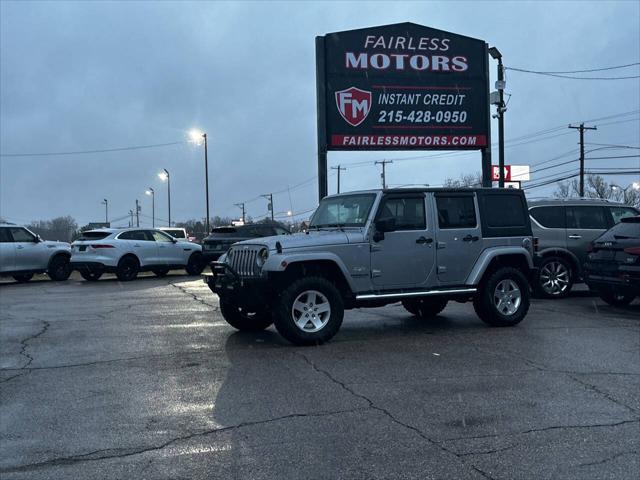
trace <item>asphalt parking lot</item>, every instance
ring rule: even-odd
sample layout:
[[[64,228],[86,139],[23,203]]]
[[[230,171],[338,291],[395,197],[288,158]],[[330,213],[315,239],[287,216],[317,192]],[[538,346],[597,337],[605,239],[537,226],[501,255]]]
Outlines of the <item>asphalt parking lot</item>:
[[[610,307],[583,291],[561,302],[534,300],[528,318],[516,328],[490,329],[476,318],[470,305],[453,303],[434,321],[419,321],[397,306],[347,312],[342,329],[329,345],[303,348],[290,346],[272,328],[260,334],[238,334],[221,319],[217,299],[198,278],[172,274],[164,279],[148,277],[124,284],[109,278],[93,284],[79,280],[0,285],[0,451],[1,479],[161,479],[232,478],[243,479],[394,479],[628,479],[640,476],[640,302],[623,309]]]

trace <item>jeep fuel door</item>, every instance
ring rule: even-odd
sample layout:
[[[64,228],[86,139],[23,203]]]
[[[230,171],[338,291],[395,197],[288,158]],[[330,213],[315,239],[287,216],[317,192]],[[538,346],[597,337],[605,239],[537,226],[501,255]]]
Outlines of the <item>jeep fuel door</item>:
[[[482,247],[482,237],[481,230],[474,193],[449,192],[435,193],[435,200],[438,223],[436,251],[437,275],[441,285],[460,285],[464,283],[480,254]]]
[[[374,222],[374,233],[371,244],[371,272],[373,285],[386,290],[421,286],[427,282],[434,265],[434,233],[431,219],[427,222],[424,193],[388,194],[381,201]],[[385,232],[377,231],[379,226]]]

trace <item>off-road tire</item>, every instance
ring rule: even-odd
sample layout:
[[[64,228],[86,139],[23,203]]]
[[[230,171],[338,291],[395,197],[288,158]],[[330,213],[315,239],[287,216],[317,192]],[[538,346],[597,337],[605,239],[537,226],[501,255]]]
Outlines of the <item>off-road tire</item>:
[[[80,276],[87,281],[93,282],[99,280],[103,273],[102,271],[98,270],[87,269],[84,269],[80,270]]]
[[[156,268],[152,269],[153,274],[158,277],[163,277],[167,275],[170,270],[169,268]]]
[[[571,264],[564,258],[556,256],[550,256],[543,259],[537,272],[534,284],[536,296],[548,299],[560,299],[568,296],[572,288],[574,281],[574,273]],[[566,281],[566,285],[564,289],[560,288],[554,292],[546,291],[543,282],[548,281],[547,276],[554,276],[553,280],[561,282]]]
[[[29,281],[33,278],[34,275],[32,274],[23,274],[19,275],[13,275],[13,277],[17,282],[21,283],[25,283]]]
[[[137,277],[139,270],[140,266],[138,260],[134,256],[130,255],[125,255],[118,263],[116,271],[116,275],[119,280],[124,282],[133,280]]]
[[[600,298],[608,304],[612,306],[620,307],[629,305],[635,299],[635,295],[624,295],[618,294],[611,292],[600,292],[599,294]]]
[[[274,324],[279,333],[290,342],[297,345],[319,345],[331,339],[339,331],[344,315],[344,307],[343,300],[337,288],[328,280],[322,277],[307,277],[296,280],[284,289],[277,298],[273,311]],[[294,304],[301,295],[311,292],[317,292],[327,301],[329,308],[328,316],[323,321],[324,325],[316,331],[305,331],[295,323],[293,310]]]
[[[54,281],[66,281],[69,277],[71,273],[71,269],[69,265],[69,257],[63,254],[58,254],[51,259],[47,273],[50,278]]]
[[[240,331],[250,332],[261,331],[269,327],[273,322],[270,311],[266,309],[259,312],[249,312],[228,301],[220,300],[220,308],[221,314],[228,324]]]
[[[410,313],[421,318],[425,318],[426,319],[435,317],[445,308],[448,302],[447,298],[437,297],[429,297],[425,298],[420,298],[406,299],[402,301],[403,307]]]
[[[194,252],[189,258],[188,262],[185,268],[188,275],[192,276],[199,275],[203,270],[205,266],[203,258],[201,252]]]
[[[490,274],[487,278],[482,281],[473,302],[476,313],[486,324],[497,327],[502,327],[513,326],[521,322],[525,317],[528,311],[530,304],[530,286],[525,276],[520,270],[510,267],[503,267]],[[497,308],[496,301],[496,288],[503,282],[511,282],[516,285],[519,291],[519,303],[516,310],[510,314],[505,314]]]

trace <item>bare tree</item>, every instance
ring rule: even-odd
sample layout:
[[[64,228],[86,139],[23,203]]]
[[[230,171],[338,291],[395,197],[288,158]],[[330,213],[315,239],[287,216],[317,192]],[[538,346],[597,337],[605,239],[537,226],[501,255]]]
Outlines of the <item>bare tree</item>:
[[[625,189],[611,183],[606,182],[602,176],[591,174],[586,177],[585,188],[585,198],[591,198],[608,199],[629,205],[640,206],[640,191],[635,189],[630,185]],[[577,179],[565,182],[559,182],[556,190],[553,195],[557,198],[573,198],[579,196],[579,184]]]
[[[478,187],[482,186],[482,174],[480,171],[470,174],[463,174],[457,179],[450,178],[446,178],[443,184],[444,187],[453,188],[474,187]]]

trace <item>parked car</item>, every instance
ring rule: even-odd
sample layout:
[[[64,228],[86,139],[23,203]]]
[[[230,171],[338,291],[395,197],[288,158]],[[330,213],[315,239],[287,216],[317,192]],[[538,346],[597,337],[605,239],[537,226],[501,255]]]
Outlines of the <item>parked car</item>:
[[[278,224],[244,224],[246,225],[219,227],[214,228],[209,236],[204,239],[202,245],[205,262],[216,260],[224,253],[228,250],[231,245],[240,241],[264,237],[283,235],[290,235],[290,231],[282,225]]]
[[[172,269],[185,269],[189,275],[200,274],[204,265],[202,259],[201,246],[185,240],[179,240],[162,231],[155,229],[129,228],[127,229],[99,229],[83,232],[82,237],[72,243],[71,248],[72,255],[70,265],[81,273],[83,278],[89,281],[96,281],[106,272],[116,273],[119,280],[124,281],[134,280],[140,271],[151,271],[158,276],[164,276]]]
[[[597,199],[551,199],[529,202],[529,211],[532,221],[532,230],[537,243],[537,253],[535,258],[538,274],[535,283],[536,293],[545,298],[562,298],[568,295],[574,284],[582,281],[583,275],[582,267],[587,259],[587,248],[590,243],[620,221],[623,218],[640,214],[640,210],[630,206]]]
[[[182,240],[187,240],[192,242],[196,240],[196,236],[190,236],[187,232],[185,228],[175,227],[159,227],[158,229],[168,234],[177,239]]]
[[[248,240],[234,244],[217,262],[211,262],[212,274],[204,277],[211,290],[220,297],[220,312],[229,324],[239,330],[261,330],[274,323],[279,333],[293,343],[302,345],[319,344],[332,338],[341,326],[344,310],[361,307],[377,307],[400,301],[409,313],[426,318],[434,317],[444,309],[449,301],[472,301],[476,312],[483,321],[494,326],[513,326],[524,319],[529,308],[530,278],[533,271],[533,241],[526,201],[522,190],[492,189],[388,189],[341,194],[324,198],[311,219],[307,233]]]
[[[70,243],[53,241],[45,241],[25,227],[9,224],[0,224],[0,275],[11,276],[18,282],[27,282],[37,273],[47,273],[52,280],[59,281],[67,280],[71,272],[69,267],[70,251]]]
[[[611,305],[618,306],[627,305],[640,295],[640,216],[622,218],[621,222],[610,229],[591,243],[589,248],[587,260],[584,266],[585,281],[591,290],[596,291],[603,300]]]

